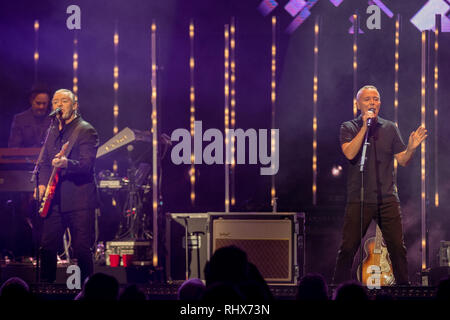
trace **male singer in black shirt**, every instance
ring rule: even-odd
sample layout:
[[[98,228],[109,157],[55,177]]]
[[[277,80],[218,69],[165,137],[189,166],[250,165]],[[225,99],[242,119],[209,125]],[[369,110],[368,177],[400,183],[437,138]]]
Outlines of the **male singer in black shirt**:
[[[364,181],[363,235],[365,235],[371,220],[375,220],[379,225],[388,250],[392,265],[394,275],[397,285],[409,285],[406,251],[403,237],[401,212],[394,174],[393,163],[395,158],[400,166],[406,166],[417,148],[427,136],[427,130],[420,126],[417,130],[411,133],[407,147],[404,144],[397,126],[392,122],[378,116],[381,104],[380,95],[376,87],[372,86],[364,86],[357,92],[357,107],[361,112],[360,116],[353,120],[345,122],[341,125],[340,136],[341,149],[349,163],[347,186],[347,201],[342,240],[338,254],[333,280],[334,285],[351,279],[351,269],[355,253],[360,245],[361,229],[360,197],[361,185],[360,163],[365,134],[369,130],[369,145],[366,156],[367,160],[365,164]],[[372,123],[368,129],[368,118]]]
[[[62,241],[63,234],[66,226],[68,226],[71,234],[73,253],[81,270],[82,281],[93,272],[93,265],[91,248],[93,244],[94,228],[94,211],[97,205],[96,186],[94,180],[94,163],[99,142],[96,130],[87,122],[82,119],[78,111],[78,100],[70,90],[61,89],[56,91],[52,99],[52,110],[62,109],[57,115],[57,124],[50,133],[46,150],[43,157],[39,189],[41,200],[46,187],[43,183],[48,181],[53,167],[62,169],[50,211],[45,219],[44,217],[41,244],[41,280],[45,282],[54,282],[56,275],[56,270],[58,242]],[[69,140],[74,140],[73,147],[68,155],[62,156],[60,152],[62,145]],[[78,133],[75,140],[72,134],[78,127]]]

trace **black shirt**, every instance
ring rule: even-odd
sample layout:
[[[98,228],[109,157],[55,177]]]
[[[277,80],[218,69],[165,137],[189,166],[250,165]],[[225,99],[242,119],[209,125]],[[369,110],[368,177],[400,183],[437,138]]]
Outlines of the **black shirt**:
[[[367,158],[364,175],[364,203],[370,203],[377,204],[392,202],[399,202],[393,167],[394,155],[405,150],[406,148],[398,128],[394,122],[378,117],[376,122],[370,130],[369,142],[370,144],[366,153]],[[347,202],[360,202],[361,183],[360,162],[362,150],[362,145],[358,154],[351,160],[349,160],[347,184]],[[363,124],[362,115],[357,118],[343,123],[340,130],[340,139],[341,145],[352,140],[360,130]]]
[[[55,197],[52,203],[59,204],[62,212],[95,208],[97,205],[97,198],[95,181],[94,176],[94,167],[99,140],[97,132],[88,122],[84,121],[81,117],[77,117],[71,122],[63,127],[62,131],[59,131],[57,124],[50,133],[47,147],[43,157],[40,178],[40,184],[47,184],[52,170],[51,162],[55,155],[59,153],[64,143],[69,140],[76,127],[80,126],[80,130],[77,138],[69,154],[65,156],[68,158],[68,167],[61,170],[60,180],[56,189]]]

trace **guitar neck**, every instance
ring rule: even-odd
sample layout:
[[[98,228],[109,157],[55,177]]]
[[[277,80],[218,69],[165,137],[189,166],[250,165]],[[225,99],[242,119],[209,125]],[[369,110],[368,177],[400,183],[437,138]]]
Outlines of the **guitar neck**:
[[[382,233],[377,223],[376,226],[376,232],[374,248],[374,253],[380,253],[381,255],[381,247],[382,237]]]

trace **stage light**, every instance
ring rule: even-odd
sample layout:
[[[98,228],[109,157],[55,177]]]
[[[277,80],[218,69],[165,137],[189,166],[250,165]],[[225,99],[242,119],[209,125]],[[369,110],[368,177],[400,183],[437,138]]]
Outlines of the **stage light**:
[[[78,57],[79,59],[77,48],[78,45],[77,34],[78,33],[74,32],[74,39],[73,43],[74,47],[73,60],[73,90],[72,90],[76,97],[77,95],[78,97],[78,79],[77,75],[78,71]]]
[[[228,137],[229,128],[230,100],[230,48],[230,27],[227,23],[224,28],[224,93],[224,116],[225,138],[225,149],[226,154],[228,154],[230,140],[229,142]],[[225,170],[225,212],[229,213],[230,209],[230,183],[229,160],[227,155],[224,164]]]
[[[115,135],[119,132],[118,125],[119,108],[118,101],[119,77],[118,54],[119,39],[118,28],[118,23],[116,20],[115,25],[115,30],[113,35],[114,55],[113,78],[114,101],[113,108],[113,135]],[[116,160],[114,160],[113,165],[113,171],[116,172],[118,171],[118,165]]]
[[[194,23],[192,20],[189,25],[190,51],[189,67],[190,69],[190,120],[191,136],[194,140],[195,132],[194,134],[195,116],[195,81],[194,83],[195,75],[195,57],[194,53],[195,33],[195,28]],[[196,197],[195,190],[195,154],[192,148],[191,155],[191,167],[190,174],[191,190],[190,197],[192,206],[194,206]]]
[[[338,178],[342,176],[342,173],[343,169],[341,165],[333,165],[332,170],[331,168],[331,173],[334,178]]]
[[[157,80],[156,47],[156,25],[153,20],[151,27],[151,46],[150,44],[151,52],[151,103],[152,107],[151,118],[152,148],[152,190],[153,212],[153,239],[152,243],[153,253],[153,266],[157,267],[159,262],[158,259],[158,206],[159,200],[158,189],[158,125],[157,102]]]
[[[34,24],[35,44],[34,57],[33,55],[34,61],[34,80],[36,84],[38,77],[38,71],[39,51],[38,47],[39,39],[39,26],[40,28],[39,21],[35,19]]]
[[[398,79],[399,71],[399,43],[400,19],[400,15],[398,14],[396,18],[395,25],[395,40],[394,38],[395,46],[395,51],[394,60],[395,58],[394,66],[395,64],[394,73],[394,121],[398,128],[398,95],[399,83]],[[398,164],[396,159],[394,157],[394,172],[395,178],[397,175],[397,170]]]
[[[436,16],[436,21],[434,33],[435,38],[434,49],[434,138],[434,178],[435,190],[434,201],[435,207],[439,207],[439,176],[438,171],[439,165],[438,160],[439,156],[438,141],[439,134],[438,133],[438,76],[439,72],[438,59],[439,40],[440,26],[439,20],[440,16]]]
[[[273,15],[272,20],[272,35],[271,58],[271,128],[275,130],[276,101],[276,62],[277,44],[276,39],[277,21],[277,17]],[[271,175],[271,189],[270,193],[271,199],[271,205],[274,213],[277,211],[276,198],[276,192],[275,175]],[[274,130],[271,130],[271,149],[272,155],[275,151],[274,149],[276,144],[275,140]]]
[[[354,95],[353,102],[353,114],[355,118],[357,114],[356,98],[357,88],[357,56],[358,46],[357,41],[359,30],[359,18],[357,14],[354,14],[353,17],[354,24],[353,35],[353,97]]]
[[[314,65],[313,88],[313,145],[312,168],[313,175],[312,188],[312,201],[313,205],[317,205],[317,132],[318,112],[317,107],[318,85],[318,57],[319,51],[318,47],[319,33],[319,16],[316,17],[314,32]]]
[[[230,81],[230,107],[231,111],[230,118],[230,127],[234,130],[236,125],[236,121],[235,117],[236,113],[236,65],[235,57],[236,41],[236,27],[235,18],[232,16],[230,26],[230,70],[231,74]],[[235,136],[232,136],[231,145],[231,167],[230,174],[231,182],[230,180],[231,188],[231,206],[234,206],[236,204],[235,193],[235,175],[236,171],[235,150]]]
[[[423,141],[421,145],[421,232],[422,244],[421,251],[422,269],[426,269],[428,263],[427,258],[427,233],[426,222],[427,218],[426,207],[426,141]],[[421,34],[421,124],[425,129],[426,123],[426,83],[427,49],[427,31],[423,31]]]

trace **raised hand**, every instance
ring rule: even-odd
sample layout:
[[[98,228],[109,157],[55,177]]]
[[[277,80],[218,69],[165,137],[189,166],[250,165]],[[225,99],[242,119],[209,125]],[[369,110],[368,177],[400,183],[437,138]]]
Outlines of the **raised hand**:
[[[412,132],[409,138],[408,144],[408,148],[413,149],[415,149],[426,139],[427,135],[427,131],[424,127],[420,126],[419,126],[417,130]]]

